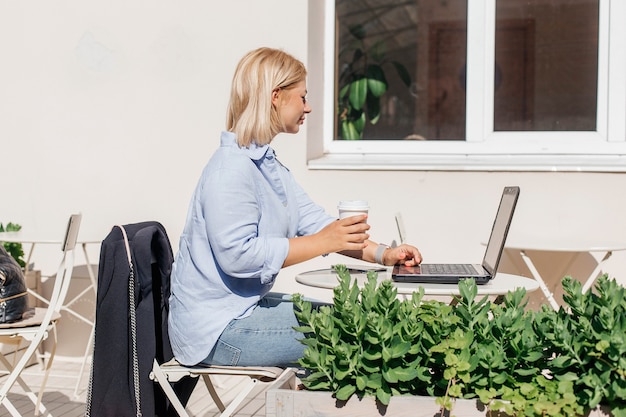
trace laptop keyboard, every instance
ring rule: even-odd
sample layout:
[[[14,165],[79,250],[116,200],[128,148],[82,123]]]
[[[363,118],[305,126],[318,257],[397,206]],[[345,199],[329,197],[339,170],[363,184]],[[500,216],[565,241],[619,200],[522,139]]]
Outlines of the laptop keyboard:
[[[425,264],[421,266],[421,274],[441,274],[464,275],[476,275],[478,274],[476,270],[472,265],[466,264]]]

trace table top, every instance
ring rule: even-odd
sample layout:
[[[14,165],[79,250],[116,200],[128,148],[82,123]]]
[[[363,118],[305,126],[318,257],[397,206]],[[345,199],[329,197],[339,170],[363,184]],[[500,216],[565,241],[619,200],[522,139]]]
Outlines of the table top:
[[[20,231],[15,232],[0,232],[0,242],[34,244],[61,244],[63,240],[64,236],[51,236],[41,235]],[[101,240],[93,239],[83,239],[79,236],[77,240],[77,244],[92,244],[101,243]]]
[[[536,280],[516,275],[502,273],[498,273],[494,279],[487,283],[477,286],[478,291],[478,295],[504,295],[511,291],[521,287],[525,288],[527,292],[535,291],[539,288],[539,284]],[[445,296],[460,295],[457,284],[404,283],[394,282],[395,287],[397,288],[398,294],[406,295],[417,291],[420,287],[424,288],[425,295],[436,295]],[[301,273],[296,276],[296,281],[301,284],[313,287],[332,289],[338,285],[338,277],[335,271],[329,268]],[[360,284],[364,284],[367,280],[366,273],[351,273],[351,276]],[[383,271],[379,271],[378,280],[391,279],[391,268],[388,268]]]

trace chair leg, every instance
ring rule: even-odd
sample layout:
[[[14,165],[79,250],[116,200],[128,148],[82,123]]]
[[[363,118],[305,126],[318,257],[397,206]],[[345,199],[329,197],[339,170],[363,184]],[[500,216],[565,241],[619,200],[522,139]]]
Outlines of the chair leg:
[[[205,384],[214,402],[217,406],[221,413],[222,411],[223,413],[226,407],[225,406],[218,395],[212,380],[211,381],[210,375],[206,374],[203,374],[202,376]]]
[[[8,399],[5,399],[5,401],[2,401],[2,405],[8,410],[11,416],[16,417],[23,417]]]
[[[253,389],[258,381],[256,378],[250,378],[250,381],[246,385],[244,389],[242,389],[239,393],[222,412],[219,417],[231,417],[247,396]]]
[[[4,355],[0,354],[0,361],[7,369],[10,373],[8,379],[0,389],[0,405],[4,405],[12,416],[17,417],[21,417],[21,415],[15,408],[8,398],[8,393],[16,381],[24,391],[26,396],[28,397],[35,407],[34,415],[38,415],[41,413],[45,413],[47,417],[53,417],[43,404],[40,402],[30,386],[25,382],[19,374],[14,375],[15,367],[8,361]],[[34,352],[35,351],[29,351],[30,346],[19,361],[19,364],[25,363],[29,360],[24,358],[24,356],[32,357]]]
[[[89,356],[93,351],[93,345],[95,333],[95,327],[92,327],[83,358],[74,391],[75,399],[80,397],[79,391],[85,369],[87,365],[87,361],[89,360]],[[90,359],[93,360],[93,357]]]
[[[40,405],[42,404],[42,400],[43,396],[50,372],[56,351],[58,338],[57,340],[56,324],[53,324],[52,332],[53,336],[53,341],[50,353],[49,359],[46,361],[44,361],[45,369],[43,378],[37,399],[37,402],[34,415],[39,416]]]
[[[154,358],[153,364],[152,375],[160,385],[163,391],[172,404],[175,409],[180,417],[189,417],[189,415],[186,411],[184,407],[178,398],[175,392],[171,386],[164,372],[160,368],[158,362]]]

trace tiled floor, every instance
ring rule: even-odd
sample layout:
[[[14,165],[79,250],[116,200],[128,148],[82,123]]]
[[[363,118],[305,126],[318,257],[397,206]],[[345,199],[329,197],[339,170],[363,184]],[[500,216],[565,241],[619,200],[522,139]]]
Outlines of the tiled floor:
[[[77,395],[75,395],[75,388],[80,366],[80,362],[74,362],[55,360],[43,399],[44,404],[52,415],[56,417],[75,417],[84,416],[88,382],[87,372],[81,379]],[[199,381],[190,399],[187,409],[191,416],[206,417],[219,416],[217,408],[212,402],[205,385]],[[245,417],[265,417],[265,394],[260,386],[250,393],[235,415]],[[34,406],[25,395],[21,387],[16,383],[9,393],[8,398],[23,416],[34,416]],[[234,397],[232,388],[245,381],[243,377],[234,377],[219,376],[215,382],[217,390],[226,402]],[[30,366],[24,376],[25,381],[35,389],[41,382],[43,374],[39,365]],[[4,406],[0,404],[0,417],[11,416]],[[7,378],[3,376],[0,379],[0,385]]]

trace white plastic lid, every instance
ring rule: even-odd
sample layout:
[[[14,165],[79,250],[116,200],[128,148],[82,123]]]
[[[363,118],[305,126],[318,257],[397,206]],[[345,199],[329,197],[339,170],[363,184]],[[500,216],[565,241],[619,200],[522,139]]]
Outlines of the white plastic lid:
[[[347,200],[343,201],[340,201],[338,207],[339,209],[344,210],[366,210],[370,207],[369,206],[368,202],[364,200]]]

